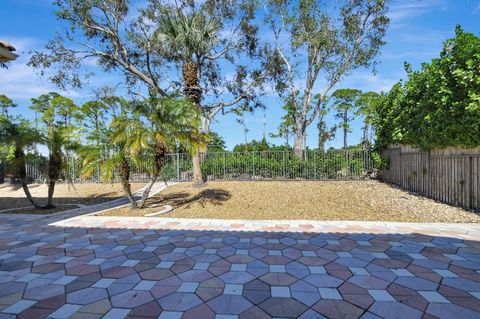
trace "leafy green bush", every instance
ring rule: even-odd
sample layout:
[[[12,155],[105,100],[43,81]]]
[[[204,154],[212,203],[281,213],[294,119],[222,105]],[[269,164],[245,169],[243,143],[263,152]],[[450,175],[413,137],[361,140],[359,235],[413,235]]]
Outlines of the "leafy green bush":
[[[451,146],[462,147],[475,147],[480,145],[480,38],[457,27],[456,32],[456,37],[448,40],[444,44],[440,57],[432,60],[430,64],[424,63],[421,70],[413,71],[407,64],[408,80],[404,83],[400,82],[395,84],[376,111],[374,122],[377,134],[377,146],[384,147],[391,143],[409,144],[426,150]]]

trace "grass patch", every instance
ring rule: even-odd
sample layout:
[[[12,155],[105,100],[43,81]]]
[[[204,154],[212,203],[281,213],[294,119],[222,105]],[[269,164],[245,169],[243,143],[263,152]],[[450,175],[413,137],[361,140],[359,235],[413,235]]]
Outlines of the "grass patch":
[[[170,205],[175,209],[161,217],[188,218],[209,218],[263,220],[277,219],[292,220],[338,220],[424,222],[480,222],[480,216],[470,211],[440,203],[430,199],[407,192],[397,187],[377,181],[216,181],[212,181],[202,188],[192,188],[190,183],[182,183],[171,186],[147,201],[147,208],[140,210],[133,210],[127,207],[106,212],[102,215],[142,216],[162,210],[164,205]]]

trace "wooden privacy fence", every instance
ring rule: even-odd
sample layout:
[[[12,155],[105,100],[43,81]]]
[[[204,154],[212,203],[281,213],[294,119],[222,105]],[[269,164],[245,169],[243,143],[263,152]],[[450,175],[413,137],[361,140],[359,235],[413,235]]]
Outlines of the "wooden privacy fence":
[[[382,180],[396,184],[406,189],[439,201],[466,208],[480,210],[480,148],[470,150],[448,149],[438,151],[424,152],[407,147],[397,147],[383,150],[381,155],[384,161],[381,172]]]

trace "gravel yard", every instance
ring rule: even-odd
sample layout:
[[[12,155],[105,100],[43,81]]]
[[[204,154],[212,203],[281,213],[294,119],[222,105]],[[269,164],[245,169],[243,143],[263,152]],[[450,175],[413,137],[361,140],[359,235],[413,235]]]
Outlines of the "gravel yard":
[[[74,204],[88,205],[92,205],[124,197],[124,194],[121,185],[118,183],[113,184],[87,183],[69,184],[63,183],[55,185],[54,204],[60,206],[51,210],[41,210],[33,209],[27,199],[20,184],[0,184],[0,211],[8,209],[24,207],[31,207],[26,209],[11,211],[7,213],[19,213],[48,214],[78,207]],[[41,204],[45,204],[48,188],[46,184],[33,184],[28,186],[32,195]],[[132,183],[132,192],[144,187],[145,183]]]
[[[207,218],[269,220],[277,219],[304,220],[348,220],[371,221],[428,222],[480,222],[480,214],[437,202],[427,198],[413,194],[391,185],[377,181],[235,181],[219,182],[211,181],[203,188],[192,188],[191,183],[181,183],[169,187],[149,200],[145,209],[135,211],[128,208],[121,208],[104,213],[103,215],[141,216],[163,210],[163,205],[170,205],[175,209],[161,217],[188,218]]]

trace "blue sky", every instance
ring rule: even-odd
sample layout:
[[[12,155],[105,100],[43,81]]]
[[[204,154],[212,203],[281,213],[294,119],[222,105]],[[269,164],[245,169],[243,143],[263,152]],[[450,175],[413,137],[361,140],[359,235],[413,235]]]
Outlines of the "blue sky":
[[[405,77],[403,67],[404,61],[411,63],[414,68],[419,68],[422,62],[427,62],[439,55],[443,41],[454,35],[455,25],[459,24],[467,31],[478,35],[480,30],[480,0],[395,0],[391,2],[389,15],[391,22],[386,38],[387,43],[382,49],[376,76],[370,70],[360,69],[353,72],[336,88],[355,88],[367,91],[386,91],[398,80]],[[42,48],[46,42],[54,36],[55,32],[63,32],[63,26],[53,15],[53,6],[50,0],[0,0],[0,39],[6,40],[15,46],[20,57],[10,65],[8,70],[0,69],[0,94],[5,94],[14,100],[20,106],[15,112],[31,118],[33,114],[28,108],[31,98],[56,89],[44,79],[37,76],[34,71],[26,66],[29,51]],[[283,114],[279,99],[272,95],[267,95],[262,100],[268,108],[246,116],[246,120],[249,131],[248,135],[249,139],[262,139],[264,112],[266,112],[266,133],[275,132]],[[224,115],[218,114],[212,128],[223,136],[229,148],[243,141],[243,129],[236,121],[235,115]],[[82,104],[91,97],[92,89],[101,85],[118,83],[119,78],[111,74],[99,73],[87,88],[77,92],[61,92]],[[315,122],[307,131],[307,144],[314,147],[318,141]],[[353,131],[348,139],[353,143],[359,142],[361,122],[357,120],[352,127]],[[327,146],[340,147],[342,143],[342,134],[338,131],[336,139],[330,142]],[[335,124],[332,113],[327,119],[330,125]],[[284,141],[270,138],[270,142],[280,144]]]

